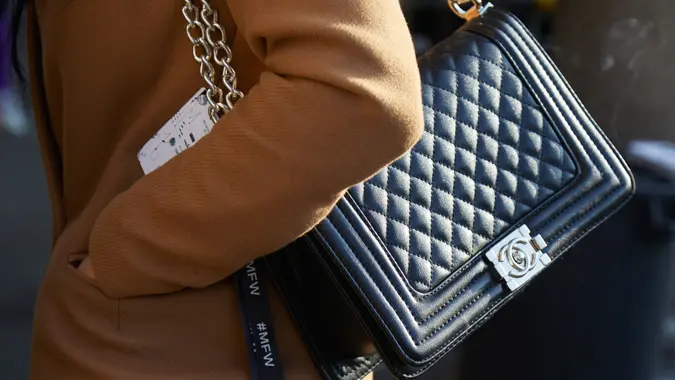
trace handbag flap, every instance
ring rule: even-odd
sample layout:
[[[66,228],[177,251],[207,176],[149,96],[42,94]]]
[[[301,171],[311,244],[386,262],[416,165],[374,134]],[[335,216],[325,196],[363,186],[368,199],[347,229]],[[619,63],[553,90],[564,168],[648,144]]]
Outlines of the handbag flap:
[[[419,59],[425,116],[425,134],[412,150],[369,180],[351,189],[309,237],[328,253],[322,257],[338,282],[349,288],[349,298],[364,321],[392,371],[399,376],[416,377],[469,334],[561,254],[621,206],[633,192],[633,179],[623,160],[580,103],[560,73],[535,40],[514,16],[492,9],[483,16],[470,22]]]

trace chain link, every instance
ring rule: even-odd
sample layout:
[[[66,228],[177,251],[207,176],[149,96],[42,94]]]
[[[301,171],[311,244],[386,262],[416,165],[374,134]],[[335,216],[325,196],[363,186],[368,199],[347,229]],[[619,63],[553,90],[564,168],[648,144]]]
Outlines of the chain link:
[[[468,21],[481,16],[489,9],[493,6],[488,0],[448,0],[448,4],[454,13],[461,18]],[[467,4],[471,4],[472,6],[470,9],[466,10],[462,7]]]
[[[214,123],[225,113],[232,109],[236,101],[245,95],[237,88],[237,79],[235,69],[231,66],[232,52],[226,41],[227,36],[224,27],[218,22],[218,11],[210,6],[209,0],[200,0],[201,9],[194,3],[198,0],[185,0],[182,12],[184,17],[187,22],[186,31],[188,38],[193,45],[193,57],[200,65],[200,74],[208,86],[206,95],[209,106],[209,116]],[[217,80],[216,64],[222,72]],[[224,91],[220,84],[227,90]]]

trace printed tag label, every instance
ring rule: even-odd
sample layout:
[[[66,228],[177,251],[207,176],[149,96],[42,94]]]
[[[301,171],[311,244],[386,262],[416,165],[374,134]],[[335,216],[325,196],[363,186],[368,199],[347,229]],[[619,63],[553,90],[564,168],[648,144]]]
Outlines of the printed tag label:
[[[137,156],[144,173],[148,174],[157,169],[174,157],[194,145],[214,127],[208,113],[209,106],[206,97],[206,89],[202,88],[147,142],[139,152]]]

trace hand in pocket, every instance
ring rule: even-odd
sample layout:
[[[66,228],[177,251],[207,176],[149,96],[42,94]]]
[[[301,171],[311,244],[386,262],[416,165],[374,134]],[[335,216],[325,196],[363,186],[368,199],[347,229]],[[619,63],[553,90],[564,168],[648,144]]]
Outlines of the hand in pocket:
[[[84,275],[89,278],[93,280],[95,279],[95,275],[91,261],[89,257],[86,257],[80,264],[77,269],[78,270]]]

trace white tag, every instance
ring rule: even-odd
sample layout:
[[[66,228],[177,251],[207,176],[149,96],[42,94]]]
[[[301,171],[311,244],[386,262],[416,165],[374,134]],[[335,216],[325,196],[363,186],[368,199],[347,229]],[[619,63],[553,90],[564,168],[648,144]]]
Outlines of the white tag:
[[[163,165],[171,159],[192,146],[213,129],[213,123],[208,114],[208,103],[206,99],[206,89],[202,88],[144,145],[137,155],[139,162],[145,174],[150,173]]]

